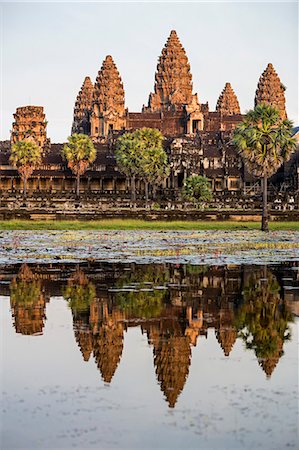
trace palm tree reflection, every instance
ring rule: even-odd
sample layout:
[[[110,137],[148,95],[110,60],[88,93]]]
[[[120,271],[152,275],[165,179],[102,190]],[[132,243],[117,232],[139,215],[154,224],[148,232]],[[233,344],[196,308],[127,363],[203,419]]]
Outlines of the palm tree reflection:
[[[18,275],[14,277],[10,285],[10,301],[16,332],[25,335],[41,335],[43,330],[45,317],[45,307],[46,303],[44,294],[43,294],[40,280],[35,280],[33,273],[30,269],[27,264],[23,264],[20,269]]]
[[[236,323],[239,330],[239,336],[245,343],[247,349],[252,349],[256,356],[260,365],[269,379],[280,358],[283,354],[283,343],[291,339],[291,333],[289,328],[289,324],[292,320],[292,315],[280,295],[280,287],[276,278],[270,270],[265,267],[259,271],[254,271],[251,275],[243,291],[243,303],[238,312]]]

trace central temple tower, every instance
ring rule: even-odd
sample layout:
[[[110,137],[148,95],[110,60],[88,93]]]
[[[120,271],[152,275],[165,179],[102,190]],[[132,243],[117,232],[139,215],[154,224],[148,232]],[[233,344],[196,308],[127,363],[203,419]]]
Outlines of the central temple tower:
[[[154,93],[150,94],[147,108],[144,108],[145,111],[158,112],[175,111],[185,109],[187,116],[186,133],[194,133],[198,130],[203,130],[203,116],[200,105],[198,101],[197,94],[193,94],[192,75],[190,69],[190,65],[185,51],[179,39],[175,30],[172,30],[163,49],[159,59],[155,76],[155,80]]]

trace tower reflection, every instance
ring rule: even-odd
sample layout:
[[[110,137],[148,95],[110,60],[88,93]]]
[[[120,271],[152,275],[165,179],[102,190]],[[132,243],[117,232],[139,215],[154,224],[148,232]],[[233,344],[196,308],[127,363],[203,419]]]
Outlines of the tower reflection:
[[[254,352],[260,367],[270,378],[283,353],[284,343],[290,339],[290,324],[297,309],[298,298],[291,299],[290,292],[284,289],[284,279],[299,287],[298,271],[286,266],[279,268],[248,266],[213,267],[177,266],[165,264],[155,265],[119,265],[95,264],[91,266],[35,266],[21,265],[16,275],[16,267],[0,272],[1,280],[10,279],[9,290],[12,315],[16,332],[28,335],[41,334],[44,328],[46,299],[61,292],[72,313],[74,335],[84,361],[94,360],[104,382],[111,383],[121,360],[124,346],[124,333],[131,327],[140,327],[153,351],[153,360],[157,381],[169,406],[174,408],[187,380],[192,359],[192,350],[202,338],[211,338],[213,333],[226,358],[230,356],[237,338],[243,341],[246,349]],[[0,289],[5,291],[7,284],[0,282]]]

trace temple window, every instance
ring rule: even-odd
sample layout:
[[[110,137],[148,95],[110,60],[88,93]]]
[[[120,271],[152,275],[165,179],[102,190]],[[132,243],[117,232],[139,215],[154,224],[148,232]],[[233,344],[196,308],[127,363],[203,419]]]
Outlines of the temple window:
[[[194,133],[195,134],[198,129],[199,131],[199,120],[193,120],[192,123],[192,133]]]
[[[238,190],[240,187],[240,180],[237,178],[231,178],[227,181],[229,181],[228,186],[229,189],[232,190]]]
[[[215,182],[215,190],[221,190],[223,189],[222,180],[223,179],[216,179]]]
[[[184,179],[184,173],[178,173],[178,188],[182,188],[183,187]]]

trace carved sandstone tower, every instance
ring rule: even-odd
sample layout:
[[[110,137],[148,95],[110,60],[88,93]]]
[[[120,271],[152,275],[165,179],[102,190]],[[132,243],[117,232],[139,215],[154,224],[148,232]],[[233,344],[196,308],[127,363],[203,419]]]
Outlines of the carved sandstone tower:
[[[90,134],[90,116],[92,107],[94,87],[91,81],[90,77],[86,77],[79,93],[76,99],[74,110],[74,115],[72,129],[72,133],[79,133]]]
[[[190,69],[190,65],[185,51],[177,35],[176,31],[172,30],[163,49],[159,59],[155,76],[155,81],[154,92],[149,95],[148,108],[145,109],[153,112],[158,111],[162,112],[167,111],[175,111],[185,108],[188,115],[188,120],[186,132],[191,133],[203,128],[203,117],[198,99],[197,94],[193,94],[192,75]]]
[[[232,88],[230,83],[226,83],[224,88],[218,99],[216,107],[216,111],[222,114],[223,115],[236,115],[241,114],[240,109],[239,103],[236,95],[233,89]]]
[[[109,54],[104,61],[95,83],[93,98],[93,103],[91,119],[91,136],[94,138],[101,137],[105,137],[113,130],[120,130],[125,129],[126,123],[125,101],[123,84],[120,75],[114,62],[111,56]]]
[[[11,144],[24,140],[30,140],[36,143],[38,146],[43,147],[49,143],[46,130],[47,123],[43,109],[43,107],[37,106],[26,106],[22,107],[18,107],[14,116],[14,121],[12,125],[11,140]]]
[[[281,119],[285,119],[287,118],[285,102],[285,97],[284,93],[285,89],[284,85],[281,82],[272,64],[270,62],[267,67],[261,76],[258,83],[256,92],[255,97],[255,106],[261,103],[269,104],[278,110],[279,110]]]

